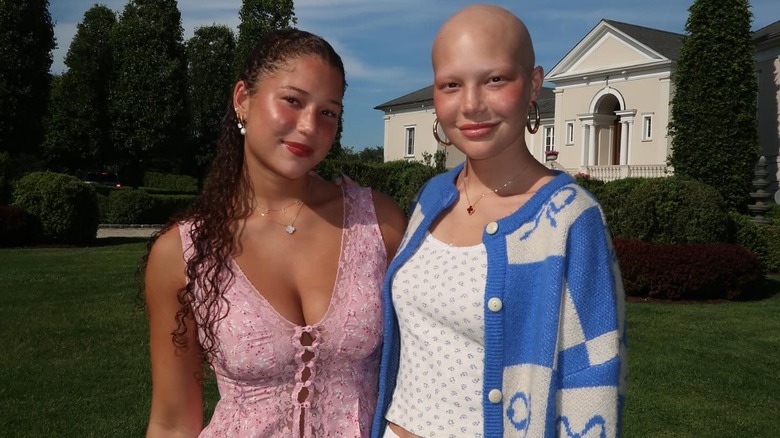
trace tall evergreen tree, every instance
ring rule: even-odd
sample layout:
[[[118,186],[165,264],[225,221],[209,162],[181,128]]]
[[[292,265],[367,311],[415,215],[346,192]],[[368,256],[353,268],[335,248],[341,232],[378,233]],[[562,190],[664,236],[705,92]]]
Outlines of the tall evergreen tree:
[[[749,192],[758,150],[756,112],[757,85],[754,70],[754,51],[750,30],[752,18],[748,0],[695,0],[690,8],[686,28],[687,36],[683,43],[673,80],[675,91],[672,101],[670,132],[672,139],[672,153],[669,160],[676,173],[704,182],[717,188],[733,209],[744,210],[749,198]]]
[[[45,113],[50,87],[51,77],[52,51],[56,46],[48,0],[0,0],[0,151],[8,151],[14,153],[24,152],[33,155],[37,153],[42,139],[42,120]]]
[[[229,105],[235,79],[232,64],[224,62],[233,58],[235,47],[235,40],[233,32],[223,24],[197,28],[187,44],[189,95],[191,113],[193,152],[187,155],[193,160],[191,164],[201,180],[214,155],[221,128],[221,121]]]
[[[110,113],[112,121],[112,141],[121,163],[120,170],[124,179],[131,185],[140,184],[143,172],[148,169],[156,169],[166,171],[178,171],[183,150],[189,142],[187,103],[186,64],[181,17],[176,0],[129,0],[112,32],[111,41],[114,52],[114,77],[110,89]]]
[[[116,23],[116,14],[106,6],[96,5],[86,12],[67,53],[65,63],[68,69],[56,83],[52,90],[50,109],[44,144],[45,155],[52,169],[78,175],[89,170],[96,170],[113,165],[111,157],[110,121],[108,113],[108,91],[113,66],[110,39],[111,30]]]
[[[235,70],[240,71],[246,58],[251,52],[258,41],[271,30],[286,28],[296,24],[297,20],[294,14],[293,0],[244,0],[239,13],[240,20],[238,41],[235,56]]]

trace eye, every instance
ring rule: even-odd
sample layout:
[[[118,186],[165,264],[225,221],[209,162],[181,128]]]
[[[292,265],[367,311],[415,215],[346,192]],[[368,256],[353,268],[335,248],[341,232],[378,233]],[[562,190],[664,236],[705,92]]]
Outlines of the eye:
[[[503,81],[504,78],[500,76],[493,76],[495,77],[491,77],[490,80],[491,83],[497,83]]]
[[[458,86],[458,84],[454,82],[450,82],[445,85],[445,88],[450,88],[450,89],[459,87]]]
[[[282,99],[289,103],[296,106],[300,105],[300,101],[296,98],[292,96],[286,96]]]
[[[339,114],[336,112],[329,110],[322,110],[322,112],[321,113],[327,117],[335,118],[339,118]]]

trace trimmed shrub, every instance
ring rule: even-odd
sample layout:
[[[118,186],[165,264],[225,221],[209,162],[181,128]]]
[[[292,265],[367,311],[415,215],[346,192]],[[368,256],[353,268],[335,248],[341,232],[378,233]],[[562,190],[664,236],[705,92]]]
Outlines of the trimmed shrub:
[[[132,189],[123,189],[111,192],[108,197],[107,208],[104,219],[106,224],[140,224],[147,223],[146,218],[152,209],[152,201],[151,196],[144,191]]]
[[[36,220],[22,208],[18,206],[0,205],[0,247],[17,246],[33,243],[35,239],[37,226]]]
[[[96,192],[90,186],[71,176],[52,172],[33,172],[22,177],[16,184],[14,190],[14,204],[20,206],[35,218],[40,224],[38,239],[43,242],[51,242],[69,244],[81,244],[88,243],[95,239],[99,220],[98,204]]]
[[[755,298],[760,291],[764,278],[758,257],[739,244],[653,244],[636,240],[617,239],[613,242],[619,260],[625,292],[628,296],[668,299],[724,299]]]
[[[143,187],[159,189],[169,192],[184,193],[196,193],[198,190],[198,183],[197,178],[191,176],[185,175],[169,174],[157,172],[145,172],[143,179]]]
[[[383,163],[369,163],[354,161],[332,160],[324,160],[315,170],[323,179],[328,179],[345,174],[363,186],[367,186],[391,196],[408,215],[410,203],[425,182],[440,172],[433,167],[414,161],[399,160]]]
[[[599,192],[602,190],[606,183],[601,180],[591,178],[590,174],[583,173],[579,173],[574,176],[575,181],[581,186],[593,194],[597,198],[599,198]]]
[[[189,206],[195,199],[197,195],[153,195],[143,190],[127,189],[113,191],[103,202],[101,213],[101,223],[108,224],[165,224],[175,214]]]
[[[613,235],[623,237],[627,237],[632,235],[624,222],[624,218],[628,215],[633,214],[632,207],[626,203],[626,200],[640,184],[647,180],[646,178],[639,178],[631,177],[607,182],[596,190],[592,192],[596,197],[601,205],[608,224]]]
[[[621,209],[615,233],[617,236],[655,243],[706,243],[727,242],[728,215],[725,202],[717,190],[703,183],[674,176],[670,177],[647,179],[636,186],[622,201],[625,205]]]
[[[772,262],[769,256],[769,250],[766,237],[761,228],[752,221],[751,217],[733,211],[728,213],[728,226],[729,242],[740,244],[744,246],[758,257],[765,271],[773,271]]]
[[[780,225],[774,226],[765,226],[760,228],[761,233],[763,234],[767,249],[766,263],[765,267],[767,271],[775,273],[780,272]]]
[[[0,204],[4,204],[10,200],[11,192],[11,185],[10,180],[11,176],[9,172],[11,165],[10,153],[4,151],[0,153]]]

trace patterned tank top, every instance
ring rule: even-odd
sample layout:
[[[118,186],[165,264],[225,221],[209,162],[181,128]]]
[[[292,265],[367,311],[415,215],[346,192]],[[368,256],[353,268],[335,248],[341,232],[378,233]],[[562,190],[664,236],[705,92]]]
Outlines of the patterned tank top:
[[[208,425],[201,433],[200,437],[367,437],[369,433],[377,396],[382,324],[380,288],[386,267],[386,249],[378,226],[370,189],[351,185],[343,185],[344,219],[338,272],[328,309],[320,321],[314,325],[298,326],[282,317],[252,285],[236,263],[231,264],[236,277],[225,293],[227,316],[216,323],[214,333],[218,344],[212,363],[220,394],[220,399]],[[184,223],[179,226],[186,259],[192,256],[191,223]],[[303,346],[300,339],[305,331],[312,339],[311,345]],[[299,402],[300,393],[305,390],[305,401]],[[311,375],[304,378],[307,367]]]

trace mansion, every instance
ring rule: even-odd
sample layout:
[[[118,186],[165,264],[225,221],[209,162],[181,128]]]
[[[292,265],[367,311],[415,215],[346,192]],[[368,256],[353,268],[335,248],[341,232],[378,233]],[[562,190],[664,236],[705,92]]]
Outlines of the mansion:
[[[553,88],[544,87],[538,97],[542,125],[535,135],[526,132],[526,143],[532,154],[541,162],[546,162],[546,151],[558,151],[557,160],[548,164],[573,174],[586,173],[594,178],[606,181],[627,177],[658,177],[668,174],[666,160],[671,151],[671,138],[667,135],[674,84],[671,80],[685,35],[609,20],[602,20],[545,75],[545,83],[554,84]],[[761,155],[766,156],[770,194],[778,190],[780,138],[780,20],[752,33],[755,50],[756,76],[758,80],[758,135]],[[442,148],[433,137],[432,128],[435,117],[432,85],[374,107],[384,112],[384,161],[407,159],[420,160]],[[446,148],[448,169],[466,159],[455,147]]]

